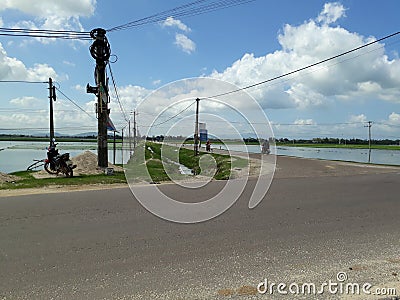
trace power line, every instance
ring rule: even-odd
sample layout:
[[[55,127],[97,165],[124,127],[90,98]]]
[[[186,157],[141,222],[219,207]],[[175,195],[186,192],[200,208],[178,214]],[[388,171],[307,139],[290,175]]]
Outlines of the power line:
[[[36,84],[41,84],[46,83],[47,85],[48,81],[35,81],[19,80],[0,80],[0,83],[19,83]]]
[[[5,131],[9,131],[26,130],[44,130],[48,131],[49,128],[47,127],[21,127],[17,128],[0,128],[0,130]],[[65,127],[56,127],[55,129],[59,130],[66,129],[95,129],[95,126],[67,126]]]
[[[109,32],[123,30],[148,24],[159,22],[164,20],[168,17],[186,17],[198,15],[235,6],[241,5],[252,2],[257,0],[220,0],[209,3],[206,3],[210,0],[199,0],[186,4],[143,18],[121,25],[108,29]],[[57,39],[64,39],[91,40],[90,32],[86,31],[60,30],[37,29],[19,28],[12,28],[0,27],[0,36],[21,37],[46,38]]]
[[[121,25],[111,28],[106,31],[110,32],[124,30],[148,24],[155,23],[165,20],[168,17],[186,17],[198,15],[213,11],[219,10],[248,3],[255,1],[256,0],[220,0],[209,3],[208,4],[209,0],[198,0],[193,2],[182,5],[156,14]]]
[[[115,81],[111,67],[111,64],[108,64],[111,77],[115,93],[117,101],[118,101],[119,107],[122,114],[126,122],[130,121],[129,120],[123,106],[121,101],[120,100]]]
[[[143,126],[142,124],[142,127],[158,127],[158,126],[166,123],[175,118],[184,112],[188,109],[195,103],[197,102],[195,101],[191,103],[185,108],[176,114],[164,121],[156,124],[153,124],[149,126]]]
[[[36,29],[18,28],[8,28],[0,27],[0,36],[26,37],[47,38],[71,39],[90,40],[90,32],[77,31],[55,30]]]
[[[71,99],[58,88],[56,86],[57,91],[62,94],[65,98],[73,104],[80,110],[89,116],[89,117],[93,118],[95,118],[91,115],[85,110],[74,101]]]
[[[201,97],[200,99],[216,98],[219,97],[228,95],[258,86],[285,77],[313,67],[335,59],[367,47],[382,41],[400,34],[400,31],[381,38],[369,43],[360,46],[347,51],[343,52],[339,54],[320,61],[306,66],[289,72],[269,79],[256,83],[240,88],[208,97]]]

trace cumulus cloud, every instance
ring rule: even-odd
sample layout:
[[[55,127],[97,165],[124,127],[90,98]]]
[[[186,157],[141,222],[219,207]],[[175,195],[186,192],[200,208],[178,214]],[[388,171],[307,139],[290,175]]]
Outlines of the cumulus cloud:
[[[389,115],[388,121],[389,120],[390,123],[396,125],[400,125],[400,114],[393,112]]]
[[[61,16],[65,17],[76,16],[76,17],[83,16],[91,16],[94,12],[96,0],[79,0],[81,1],[69,0],[58,1],[48,0],[35,1],[27,0],[9,0],[3,1],[0,5],[0,11],[11,9],[18,10],[26,14],[31,15],[37,17],[42,17],[44,18],[53,15]]]
[[[72,0],[55,1],[49,0],[36,1],[26,0],[9,0],[0,2],[0,11],[11,10],[19,11],[33,18],[28,20],[21,20],[13,24],[7,24],[7,26],[17,28],[40,29],[83,31],[83,27],[80,22],[80,17],[88,17],[93,16],[96,4],[96,0],[82,0],[78,1]],[[50,40],[36,39],[47,44]]]
[[[129,119],[130,114],[145,98],[152,91],[140,86],[128,85],[117,88],[120,101],[125,112],[125,113]],[[119,130],[120,125],[126,126],[126,121],[124,120],[124,116],[113,92],[111,91],[110,95],[111,97],[110,107],[111,111],[110,116],[113,122]],[[148,107],[145,112],[154,112],[156,108],[154,107]],[[91,110],[93,109],[95,101],[88,104]]]
[[[190,32],[191,30],[188,26],[181,21],[172,17],[168,17],[162,24],[163,27],[175,27],[185,32]]]
[[[328,105],[336,101],[351,101],[359,99],[376,99],[400,103],[400,92],[398,88],[400,81],[400,58],[389,59],[385,52],[384,44],[378,43],[365,49],[291,75],[281,79],[270,82],[248,90],[259,102],[263,108],[305,108]],[[339,3],[327,3],[318,17],[297,26],[286,24],[277,38],[281,48],[272,53],[258,57],[248,52],[223,71],[214,71],[210,77],[225,80],[241,87],[264,81],[307,66],[373,41],[375,37],[365,37],[357,33],[351,32],[339,26],[334,27],[329,24],[340,20],[345,14],[345,8]]]
[[[41,100],[31,96],[27,96],[23,97],[20,97],[9,100],[10,104],[20,107],[26,108],[33,107],[37,107],[43,104]]]
[[[333,23],[337,21],[339,19],[345,16],[345,12],[346,10],[342,4],[337,2],[333,2],[335,3],[327,3],[325,4],[323,9],[319,16],[317,17],[317,21],[320,22],[327,24]]]
[[[34,66],[30,68],[26,67],[23,62],[15,58],[8,56],[1,43],[0,44],[0,80],[18,80],[41,81],[47,81],[49,77],[56,79],[57,75],[53,68],[46,64],[34,64]]]
[[[184,34],[177,33],[175,37],[175,44],[186,53],[190,54],[195,51],[196,47],[196,44]]]
[[[349,121],[353,123],[366,123],[368,121],[366,116],[363,114],[359,114],[361,115],[351,115]]]
[[[191,32],[191,29],[185,24],[181,21],[172,17],[168,17],[165,21],[161,23],[161,26],[165,28],[166,27],[176,28],[179,32],[175,32],[175,42],[174,42],[178,47],[179,48],[186,53],[190,54],[194,52],[196,49],[196,45],[194,41],[190,39],[187,35],[187,33]],[[184,34],[180,32],[184,32],[186,34]]]
[[[314,119],[296,119],[294,123],[296,125],[313,125],[317,124],[312,120]]]
[[[152,83],[154,85],[158,85],[162,82],[159,78],[158,80],[153,80]]]

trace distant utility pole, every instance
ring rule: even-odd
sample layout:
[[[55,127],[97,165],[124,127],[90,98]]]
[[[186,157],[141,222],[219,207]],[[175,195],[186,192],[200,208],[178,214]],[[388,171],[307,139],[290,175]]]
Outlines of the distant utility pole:
[[[54,128],[53,109],[53,101],[56,101],[55,85],[54,87],[53,83],[52,78],[49,78],[49,93],[50,111],[50,147],[54,145]]]
[[[364,126],[364,127],[368,127],[369,135],[369,150],[368,163],[370,163],[371,159],[371,133],[372,121],[368,121],[367,123],[369,124]]]
[[[131,130],[131,122],[129,118],[128,125],[128,132],[129,142],[129,146],[130,156],[132,156],[132,145]]]
[[[110,112],[108,108],[109,99],[108,88],[108,81],[106,73],[106,66],[110,57],[111,51],[106,35],[106,30],[100,28],[92,30],[90,34],[94,41],[90,48],[91,56],[96,60],[95,77],[96,87],[87,86],[87,92],[96,94],[97,98],[97,105],[96,109],[98,121],[98,135],[97,139],[98,143],[98,167],[103,168],[108,167],[108,152],[107,129],[107,125]]]
[[[199,153],[199,103],[200,99],[198,97],[196,100],[196,114],[195,125],[194,142],[194,156],[197,156]]]
[[[136,148],[137,138],[137,131],[136,116],[137,114],[135,109],[133,112],[133,146],[134,150]]]

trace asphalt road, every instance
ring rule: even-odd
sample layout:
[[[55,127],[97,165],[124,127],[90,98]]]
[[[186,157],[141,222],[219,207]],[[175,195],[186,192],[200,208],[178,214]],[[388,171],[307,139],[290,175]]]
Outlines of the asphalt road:
[[[133,197],[128,188],[19,196],[0,198],[0,299],[291,299],[295,298],[314,299],[333,299],[340,296],[327,293],[307,296],[255,294],[257,284],[267,278],[269,282],[288,284],[310,282],[317,284],[336,279],[337,272],[347,272],[348,282],[363,283],[368,282],[375,286],[385,285],[398,286],[400,274],[400,172],[396,170],[339,176],[330,173],[332,168],[322,176],[319,172],[306,176],[288,160],[280,166],[289,173],[278,172],[265,199],[255,209],[249,210],[247,205],[254,181],[250,182],[236,204],[219,217],[203,223],[182,225],[159,219],[144,209]],[[190,195],[173,185],[163,185],[165,192],[187,199]],[[212,182],[206,189],[211,193],[222,186],[224,182]],[[389,299],[381,296],[373,296],[369,299]],[[197,201],[195,193],[189,201]],[[301,165],[308,161],[296,160]]]

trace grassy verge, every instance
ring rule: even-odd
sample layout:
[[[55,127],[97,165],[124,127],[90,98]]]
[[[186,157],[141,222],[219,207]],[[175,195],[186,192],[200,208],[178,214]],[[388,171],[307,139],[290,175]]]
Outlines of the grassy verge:
[[[228,155],[200,152],[200,156],[193,156],[193,150],[182,148],[178,149],[169,145],[153,143],[147,143],[136,148],[136,155],[134,155],[129,163],[133,167],[134,173],[129,174],[129,167],[127,171],[128,178],[132,178],[139,181],[150,176],[152,181],[157,182],[170,181],[171,179],[166,173],[175,175],[174,178],[184,178],[188,175],[183,175],[178,172],[178,168],[180,164],[192,170],[195,175],[207,171],[208,166],[207,162],[213,161],[211,165],[216,166],[216,172],[214,178],[218,180],[228,180],[231,174],[231,168],[237,167],[242,168],[248,165],[247,160],[240,158],[232,158]],[[38,179],[33,176],[34,172],[30,171],[19,171],[10,174],[20,178],[13,182],[0,183],[0,190],[9,189],[38,188],[57,186],[76,186],[82,185],[127,183],[124,172],[114,172],[114,175],[107,175],[103,174],[97,175],[81,175],[70,178],[63,177],[45,178]],[[163,158],[167,157],[167,161],[162,162],[161,151],[163,151]],[[210,158],[210,155],[214,161],[205,159],[200,163],[203,158]],[[140,157],[145,158],[145,163],[140,161]],[[174,153],[177,159],[173,159]],[[172,158],[168,162],[168,157]],[[179,160],[179,165],[176,161]],[[203,170],[199,167],[203,167]]]
[[[243,167],[247,165],[247,160],[238,158],[232,158],[228,155],[200,152],[199,156],[193,156],[193,150],[182,148],[179,149],[169,145],[149,142],[136,149],[136,153],[129,163],[127,174],[129,178],[141,179],[145,181],[150,180],[154,182],[169,181],[171,180],[167,173],[175,179],[182,179],[188,176],[179,173],[179,164],[193,171],[193,174],[203,174],[207,173],[208,169],[215,169],[215,173],[213,177],[218,180],[228,180],[231,174],[231,168],[236,167]],[[146,161],[140,161],[144,159]],[[149,174],[151,179],[149,179]]]
[[[277,143],[277,146],[297,147],[301,147],[322,148],[334,148],[355,149],[369,149],[369,145],[343,144],[339,144],[341,145],[335,144],[303,144],[283,143]],[[371,149],[384,150],[400,150],[400,146],[398,145],[371,145]]]
[[[61,177],[63,176],[51,178],[36,179],[33,175],[34,172],[28,171],[22,171],[10,174],[21,178],[14,182],[9,182],[0,184],[0,189],[10,189],[33,188],[39,188],[51,186],[63,186],[82,185],[105,184],[126,183],[125,176],[123,172],[116,172],[112,175],[107,175],[103,174],[97,175],[85,175],[75,176],[71,178]]]

